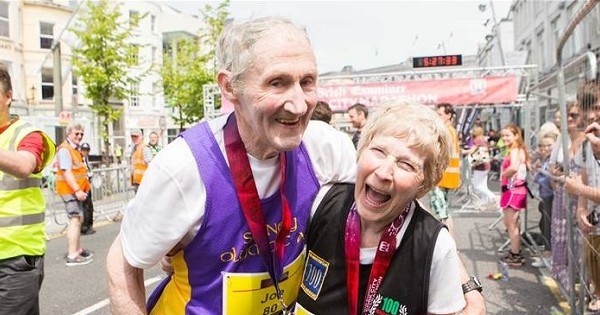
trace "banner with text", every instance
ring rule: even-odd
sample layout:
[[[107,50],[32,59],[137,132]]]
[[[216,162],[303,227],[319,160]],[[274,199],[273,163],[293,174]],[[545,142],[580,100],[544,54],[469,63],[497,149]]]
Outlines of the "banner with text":
[[[503,77],[467,78],[462,79],[458,78],[434,80],[374,83],[352,84],[319,85],[318,94],[320,99],[328,102],[333,111],[346,111],[347,108],[356,103],[361,103],[371,107],[378,107],[394,100],[403,100],[414,101],[425,104],[449,103],[455,105],[482,104],[497,104],[508,103],[516,101],[518,92],[518,79],[514,76],[503,76]]]

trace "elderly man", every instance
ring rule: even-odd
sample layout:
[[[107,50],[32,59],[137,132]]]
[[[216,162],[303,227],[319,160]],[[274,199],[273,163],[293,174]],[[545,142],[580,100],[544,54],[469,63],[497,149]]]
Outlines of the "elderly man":
[[[169,253],[175,273],[159,286],[149,300],[148,311],[152,314],[268,314],[280,312],[295,300],[304,260],[304,240],[313,204],[320,186],[328,182],[352,182],[355,174],[354,150],[348,138],[322,122],[308,123],[317,99],[316,89],[317,77],[316,59],[304,30],[285,19],[264,18],[231,26],[223,33],[218,49],[220,67],[217,78],[223,96],[234,104],[234,114],[194,126],[160,152],[149,166],[137,195],[126,210],[120,233],[110,249],[107,262],[112,309],[115,314],[146,314],[143,281],[143,268],[151,267]]]
[[[39,293],[44,275],[44,255],[46,247],[44,214],[46,204],[40,187],[42,178],[41,171],[54,158],[55,146],[51,139],[39,129],[22,120],[16,115],[11,115],[9,111],[12,100],[12,87],[10,75],[5,67],[0,64],[0,314],[39,314]]]
[[[84,129],[82,125],[76,122],[71,122],[67,127],[67,138],[58,148],[57,156],[58,166],[58,171],[56,175],[56,191],[63,201],[66,209],[68,220],[67,236],[68,252],[66,259],[66,266],[72,266],[85,265],[92,262],[93,253],[81,247],[81,227],[83,222],[84,208],[84,203],[91,188],[88,176],[88,169],[79,150],[80,143],[84,135]]]

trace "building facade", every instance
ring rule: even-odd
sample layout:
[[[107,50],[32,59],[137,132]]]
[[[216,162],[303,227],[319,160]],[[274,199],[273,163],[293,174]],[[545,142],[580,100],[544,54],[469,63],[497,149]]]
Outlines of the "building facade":
[[[0,60],[9,70],[13,83],[13,103],[10,111],[29,120],[46,131],[59,142],[57,129],[73,120],[81,122],[86,129],[85,141],[92,144],[92,154],[101,154],[103,144],[101,140],[97,115],[90,108],[91,102],[83,97],[84,87],[73,73],[71,47],[77,44],[77,39],[66,30],[78,22],[84,6],[77,0],[0,0]],[[130,86],[129,98],[122,100],[112,100],[113,107],[122,107],[123,114],[119,120],[111,124],[111,144],[127,148],[131,141],[129,135],[132,129],[141,129],[146,138],[151,131],[159,132],[161,144],[167,145],[168,135],[176,133],[170,117],[174,114],[171,109],[165,106],[160,71],[164,51],[171,41],[179,36],[197,37],[203,21],[197,17],[180,12],[163,3],[148,1],[121,1],[122,20],[127,23],[134,15],[142,17],[130,40],[130,45],[135,45],[137,65],[130,69],[129,74],[141,79],[138,83]],[[58,102],[54,94],[55,77],[60,70],[62,102]],[[60,68],[56,66],[55,49],[55,41],[60,49]]]

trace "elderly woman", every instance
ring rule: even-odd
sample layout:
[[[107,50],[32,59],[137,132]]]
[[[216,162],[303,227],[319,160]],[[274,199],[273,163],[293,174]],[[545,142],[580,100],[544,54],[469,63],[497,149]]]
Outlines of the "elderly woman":
[[[297,314],[376,314],[382,311],[388,314],[449,314],[459,312],[465,305],[459,274],[459,260],[455,244],[446,227],[427,212],[417,200],[438,183],[449,161],[452,140],[445,124],[434,111],[422,105],[404,103],[385,107],[369,118],[358,146],[357,176],[355,185],[337,184],[330,189],[314,214],[307,238],[308,256],[296,307]]]

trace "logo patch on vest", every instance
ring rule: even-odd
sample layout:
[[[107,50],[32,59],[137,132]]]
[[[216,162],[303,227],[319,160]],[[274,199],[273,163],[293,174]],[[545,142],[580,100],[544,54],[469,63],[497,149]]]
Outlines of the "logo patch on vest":
[[[323,284],[326,275],[329,267],[329,263],[311,251],[309,251],[308,258],[306,263],[302,281],[301,286],[304,292],[314,300],[317,299]]]
[[[385,297],[378,293],[374,300],[371,308],[368,313],[370,315],[405,315],[409,313],[406,306],[401,304],[397,301],[391,298]]]

